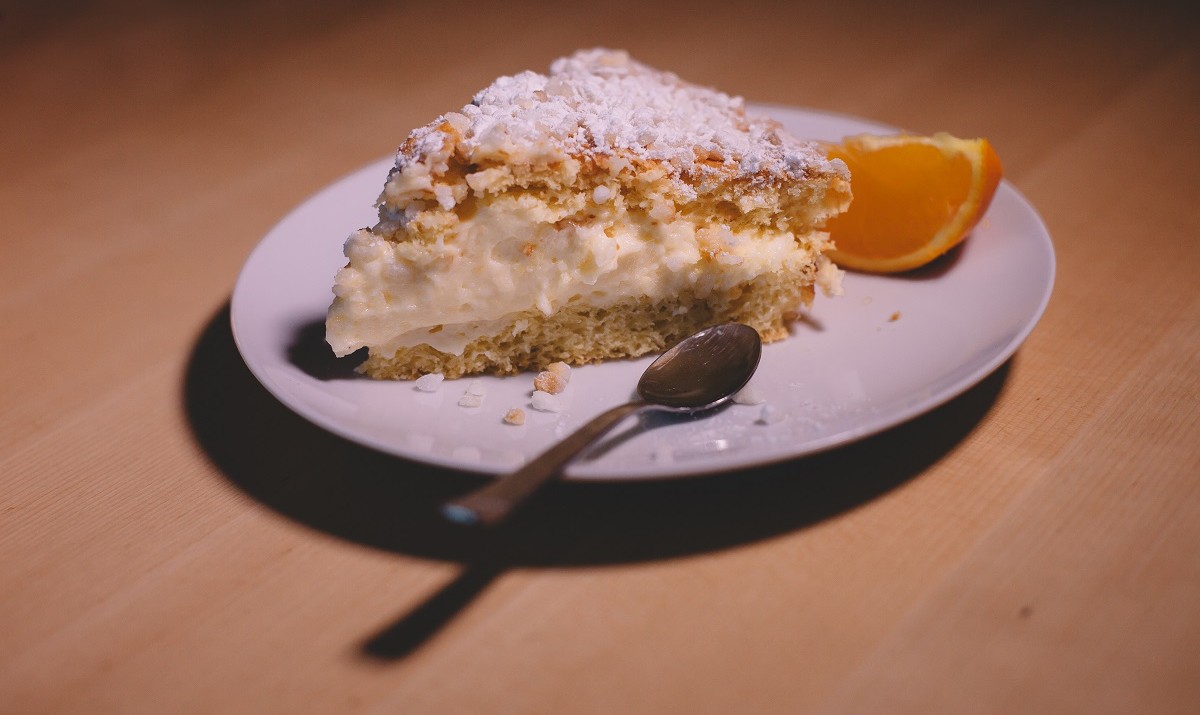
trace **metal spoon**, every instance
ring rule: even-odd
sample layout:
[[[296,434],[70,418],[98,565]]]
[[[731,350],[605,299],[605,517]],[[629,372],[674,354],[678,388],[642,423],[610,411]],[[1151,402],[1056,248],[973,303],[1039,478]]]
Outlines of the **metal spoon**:
[[[609,409],[520,469],[460,498],[448,502],[441,508],[445,517],[459,523],[489,525],[499,522],[544,484],[559,475],[570,460],[628,416],[651,410],[660,410],[677,413],[696,413],[714,408],[726,402],[747,383],[757,367],[761,352],[761,340],[756,330],[743,324],[729,323],[706,328],[692,335],[665,352],[648,367],[638,383],[637,392],[640,399]]]

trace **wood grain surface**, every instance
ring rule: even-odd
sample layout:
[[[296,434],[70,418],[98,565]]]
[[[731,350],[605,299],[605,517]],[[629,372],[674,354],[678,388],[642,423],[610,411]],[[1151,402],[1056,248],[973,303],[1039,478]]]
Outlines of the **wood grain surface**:
[[[161,713],[1200,713],[1200,103],[1200,30],[1186,3],[581,3],[223,2],[10,2],[0,4],[0,478],[0,712]],[[318,188],[392,151],[410,129],[461,105],[498,75],[546,67],[556,56],[596,44],[626,48],[642,60],[750,99],[855,114],[924,133],[940,130],[992,139],[1012,183],[1038,208],[1054,239],[1059,274],[1048,312],[1015,357],[960,399],[885,434],[829,454],[740,473],[666,483],[556,486],[510,526],[486,537],[440,524],[434,506],[478,479],[378,455],[317,430],[276,402],[251,378],[230,338],[228,300],[241,263],[272,224]]]

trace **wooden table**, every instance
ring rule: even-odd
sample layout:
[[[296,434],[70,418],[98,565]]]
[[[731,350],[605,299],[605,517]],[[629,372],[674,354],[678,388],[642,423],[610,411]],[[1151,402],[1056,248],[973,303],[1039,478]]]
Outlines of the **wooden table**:
[[[0,318],[5,326],[0,392],[0,712],[802,713],[1200,713],[1200,195],[1200,32],[1184,5],[1011,3],[984,10],[967,3],[702,4],[582,3],[573,9],[509,2],[499,9],[377,2],[7,3],[0,11]],[[492,540],[442,526],[432,507],[477,479],[384,457],[320,432],[276,402],[249,375],[230,338],[228,298],[242,261],[274,222],[319,187],[391,151],[411,128],[461,104],[492,79],[594,44],[624,47],[643,60],[756,100],[856,114],[912,129],[991,137],[1013,183],[1039,209],[1055,241],[1059,274],[1048,312],[1016,357],[974,389],[935,412],[861,444],[802,461],[715,478],[625,485],[560,485]]]

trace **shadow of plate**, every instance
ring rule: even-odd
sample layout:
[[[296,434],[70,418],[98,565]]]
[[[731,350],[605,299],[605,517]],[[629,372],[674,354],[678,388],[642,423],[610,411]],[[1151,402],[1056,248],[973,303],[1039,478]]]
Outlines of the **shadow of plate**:
[[[465,529],[441,519],[439,504],[480,484],[483,477],[408,461],[377,452],[325,432],[292,412],[267,392],[248,371],[233,342],[227,304],[208,323],[195,344],[183,385],[183,406],[196,440],[227,480],[262,504],[312,529],[360,544],[396,553],[465,564],[461,576],[407,615],[367,640],[362,649],[372,657],[401,657],[421,643],[496,576],[511,567],[576,567],[660,560],[723,549],[794,532],[860,506],[914,478],[955,448],[985,415],[1003,391],[1011,360],[970,390],[940,408],[865,441],[806,458],[730,473],[696,478],[638,482],[553,484],[503,527],[484,531]]]

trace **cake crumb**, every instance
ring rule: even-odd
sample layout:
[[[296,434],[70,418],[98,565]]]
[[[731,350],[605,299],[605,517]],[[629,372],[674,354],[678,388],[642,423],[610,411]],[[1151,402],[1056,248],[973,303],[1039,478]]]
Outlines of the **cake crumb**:
[[[758,390],[752,385],[747,385],[735,394],[732,398],[735,403],[745,405],[756,405],[764,403],[766,400]]]
[[[560,393],[566,388],[566,382],[557,373],[547,370],[539,373],[534,380],[534,386],[536,390],[555,395]]]
[[[475,379],[470,381],[465,390],[466,394],[474,395],[482,397],[486,394],[482,381],[477,379]]]
[[[445,376],[440,373],[430,373],[417,378],[414,384],[415,389],[425,392],[435,392],[440,389]]]
[[[894,322],[898,321],[901,317],[901,311],[894,311],[889,317],[889,322]]]
[[[547,368],[536,376],[534,382],[535,389],[552,394],[558,394],[565,390],[570,380],[571,367],[564,362],[559,361],[549,364]]]
[[[482,403],[482,396],[467,392],[462,395],[458,401],[458,406],[473,408],[480,407]]]
[[[554,373],[560,377],[564,383],[570,382],[571,368],[567,363],[560,361],[547,365],[547,370]]]
[[[560,408],[558,400],[553,394],[540,390],[535,390],[532,396],[531,405],[533,409],[544,412],[560,412]]]
[[[525,422],[525,413],[523,409],[519,408],[510,408],[505,414],[503,418],[504,422],[511,425],[523,425]]]

